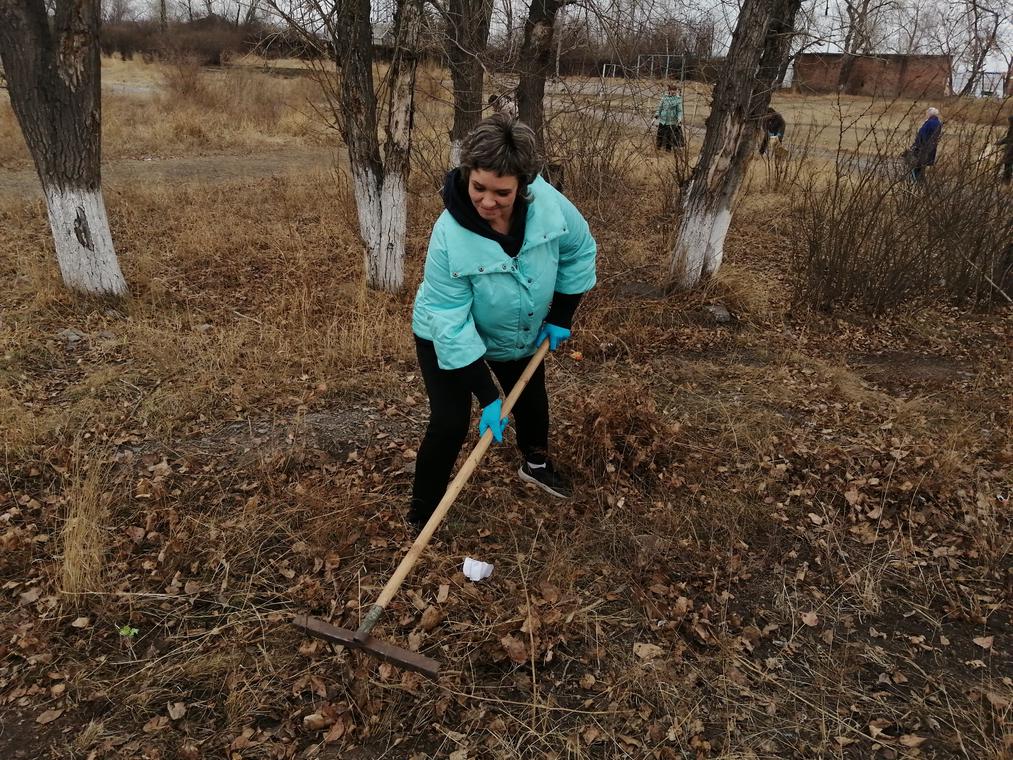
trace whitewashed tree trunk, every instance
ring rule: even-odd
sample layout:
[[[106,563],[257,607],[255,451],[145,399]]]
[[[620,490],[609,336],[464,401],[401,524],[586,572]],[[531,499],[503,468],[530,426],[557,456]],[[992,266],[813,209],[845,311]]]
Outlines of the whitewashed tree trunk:
[[[456,167],[460,165],[463,141],[462,139],[452,139],[450,151],[450,164],[452,168]]]
[[[0,60],[3,64],[13,108],[43,187],[58,262],[66,286],[91,295],[126,296],[128,288],[118,265],[100,186],[101,131],[100,64],[98,37],[100,15],[99,0],[56,0],[49,15],[44,3],[31,0],[0,0]]]
[[[688,289],[696,286],[702,278],[716,272],[722,264],[725,239],[731,222],[733,206],[756,148],[756,137],[782,63],[787,56],[801,0],[744,0],[729,52],[714,90],[711,111],[707,120],[704,144],[685,196],[684,212],[669,264],[669,284],[671,288]]]
[[[126,295],[126,285],[116,257],[102,194],[96,190],[69,190],[50,187],[44,189],[50,226],[53,234],[56,255],[64,283],[71,289],[94,295]]]
[[[388,172],[381,178],[367,169],[353,168],[353,185],[361,237],[365,244],[365,264],[368,287],[393,292],[401,290],[404,284],[404,256],[407,216],[407,187],[403,176]]]
[[[388,74],[388,111],[384,157],[381,162],[377,128],[377,106],[372,74],[372,35],[369,0],[343,0],[336,44],[342,70],[340,97],[341,117],[339,123],[347,146],[360,232],[365,249],[367,287],[392,292],[403,290],[407,213],[407,188],[414,103],[414,90],[422,12],[419,0],[403,0],[398,8],[396,48]]]

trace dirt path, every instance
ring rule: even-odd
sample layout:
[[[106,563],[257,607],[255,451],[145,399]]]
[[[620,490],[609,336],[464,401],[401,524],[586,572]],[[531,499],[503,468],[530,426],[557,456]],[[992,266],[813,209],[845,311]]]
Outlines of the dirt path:
[[[103,164],[103,186],[108,189],[115,189],[142,181],[154,184],[223,183],[241,179],[292,175],[332,168],[336,161],[345,162],[341,153],[330,147],[293,147],[252,154],[191,157],[111,160]],[[17,199],[40,199],[42,195],[35,169],[25,168],[11,171],[0,171],[0,200]]]

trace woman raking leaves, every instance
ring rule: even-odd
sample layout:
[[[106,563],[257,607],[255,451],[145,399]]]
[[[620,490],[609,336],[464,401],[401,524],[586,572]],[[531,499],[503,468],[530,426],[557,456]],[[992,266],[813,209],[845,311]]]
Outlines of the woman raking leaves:
[[[424,525],[445,492],[454,465],[471,424],[471,396],[477,397],[481,409],[479,433],[491,428],[496,441],[501,443],[508,419],[501,419],[502,402],[493,375],[504,392],[508,392],[541,342],[548,338],[552,351],[570,337],[574,315],[581,298],[596,282],[596,244],[583,217],[570,201],[539,176],[540,162],[534,131],[508,114],[496,114],[482,121],[463,142],[461,165],[448,174],[443,191],[444,209],[432,231],[423,278],[415,299],[412,325],[420,368],[430,403],[430,419],[418,455],[408,519],[417,529]],[[513,411],[521,459],[518,476],[557,497],[569,498],[572,485],[549,457],[549,403],[542,364],[522,393]]]

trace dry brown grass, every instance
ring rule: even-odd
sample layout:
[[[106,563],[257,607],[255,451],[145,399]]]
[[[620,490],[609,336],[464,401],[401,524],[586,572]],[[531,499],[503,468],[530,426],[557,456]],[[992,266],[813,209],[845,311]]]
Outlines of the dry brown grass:
[[[599,286],[582,306],[573,342],[550,361],[556,452],[587,483],[572,502],[549,502],[516,481],[514,451],[495,446],[377,633],[441,658],[447,672],[439,686],[299,637],[287,625],[293,612],[307,612],[352,626],[401,556],[408,540],[401,518],[426,408],[409,335],[411,297],[366,294],[348,188],[327,171],[280,179],[178,187],[132,186],[109,198],[113,231],[134,298],[115,307],[70,298],[59,285],[41,203],[0,202],[0,278],[7,284],[0,334],[0,421],[6,435],[0,511],[0,583],[14,583],[0,600],[11,659],[0,662],[0,700],[38,683],[46,688],[4,702],[24,746],[48,746],[35,716],[49,705],[68,710],[55,729],[81,729],[56,757],[181,757],[225,751],[265,757],[292,753],[441,756],[463,749],[478,757],[872,757],[883,748],[914,757],[899,737],[925,736],[924,757],[1001,757],[1008,743],[1004,577],[1010,554],[1010,517],[994,496],[1008,484],[1006,317],[933,310],[870,321],[792,313],[785,278],[784,199],[756,178],[735,219],[722,275],[697,294],[658,296],[675,215],[665,201],[671,168],[651,151],[648,130],[615,131],[631,160],[610,188],[582,188],[601,247]],[[410,224],[408,281],[416,284],[438,198],[420,169]],[[78,586],[93,628],[80,631],[45,601],[68,564],[94,579]],[[424,79],[431,140],[446,128],[438,75]],[[492,583],[469,584],[458,571],[469,554],[497,563]],[[337,722],[330,746],[302,718],[319,711]],[[715,327],[701,310],[712,300],[729,305],[734,323]],[[89,508],[90,522],[64,522],[70,505]],[[430,631],[421,622],[429,606],[442,618]],[[185,718],[169,719],[167,704],[185,703]],[[69,683],[64,697],[49,691],[53,681]],[[972,639],[993,634],[988,653]],[[41,588],[36,603],[18,596]]]
[[[106,490],[107,482],[101,461],[84,461],[80,448],[75,456],[70,480],[65,489],[66,518],[61,531],[62,556],[60,563],[61,572],[59,589],[66,597],[71,607],[82,606],[81,595],[102,590],[102,578],[107,548],[107,534],[112,494]]]

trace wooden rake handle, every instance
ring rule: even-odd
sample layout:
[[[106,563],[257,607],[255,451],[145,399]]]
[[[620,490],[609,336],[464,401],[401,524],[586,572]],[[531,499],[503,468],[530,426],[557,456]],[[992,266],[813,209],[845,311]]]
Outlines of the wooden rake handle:
[[[492,431],[487,429],[457,474],[449,485],[444,496],[391,577],[384,586],[377,600],[363,619],[355,635],[355,640],[360,643],[366,640],[390,601],[396,594],[428,544],[430,540],[489,447],[493,439]],[[549,340],[545,339],[534,354],[502,405],[502,417],[507,416],[549,350]]]

